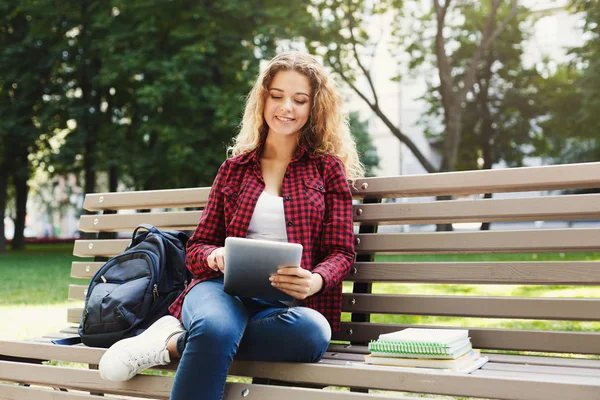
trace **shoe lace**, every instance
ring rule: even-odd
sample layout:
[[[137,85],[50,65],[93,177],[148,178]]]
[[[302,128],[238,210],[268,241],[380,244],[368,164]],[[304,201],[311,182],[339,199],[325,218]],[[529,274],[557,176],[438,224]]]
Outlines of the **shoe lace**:
[[[149,368],[156,365],[161,365],[165,363],[162,354],[162,352],[158,352],[154,351],[155,352],[149,352],[142,355],[138,358],[133,359],[133,361],[138,368],[145,369]]]

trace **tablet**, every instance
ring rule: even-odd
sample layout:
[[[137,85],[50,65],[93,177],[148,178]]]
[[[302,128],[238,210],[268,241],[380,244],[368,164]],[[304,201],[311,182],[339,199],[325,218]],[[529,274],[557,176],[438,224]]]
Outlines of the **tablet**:
[[[225,242],[225,251],[224,260],[225,264],[224,279],[224,288],[225,292],[235,296],[262,298],[268,300],[291,301],[293,298],[272,286],[269,277],[277,273],[278,267],[289,266],[300,266],[302,254],[302,245],[292,243],[233,237],[226,237]]]

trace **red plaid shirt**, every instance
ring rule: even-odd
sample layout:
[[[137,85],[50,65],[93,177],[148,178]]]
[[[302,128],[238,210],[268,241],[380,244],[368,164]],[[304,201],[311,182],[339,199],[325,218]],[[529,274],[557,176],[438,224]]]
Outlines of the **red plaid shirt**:
[[[342,163],[334,156],[310,154],[305,147],[301,146],[289,164],[283,181],[282,192],[288,242],[303,244],[301,267],[321,275],[323,279],[323,287],[321,291],[304,300],[301,304],[316,310],[326,317],[334,332],[340,329],[342,289],[341,283],[348,273],[354,258],[354,251],[351,194]],[[250,221],[259,197],[265,186],[261,173],[259,159],[261,148],[226,160],[221,166],[211,189],[208,200],[197,227],[187,246],[186,265],[194,276],[193,281],[171,306],[170,311],[175,317],[180,318],[183,301],[188,291],[199,282],[221,275],[221,271],[215,271],[208,267],[207,258],[214,249],[224,246],[225,237],[246,237]]]

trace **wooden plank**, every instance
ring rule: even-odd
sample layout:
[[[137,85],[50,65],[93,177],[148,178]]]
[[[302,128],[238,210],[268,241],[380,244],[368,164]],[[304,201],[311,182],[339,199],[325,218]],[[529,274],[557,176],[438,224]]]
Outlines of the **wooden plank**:
[[[86,232],[132,232],[139,224],[150,224],[155,226],[160,229],[189,230],[195,230],[201,215],[202,211],[178,211],[176,212],[138,213],[128,214],[90,215],[81,215],[79,222],[79,230]]]
[[[600,299],[566,298],[536,298],[514,297],[468,296],[394,295],[372,294],[356,294],[350,293],[343,295],[343,311],[348,312],[379,314],[454,316],[488,318],[507,318],[553,320],[570,320],[589,321],[600,320]]]
[[[75,240],[73,255],[80,257],[93,257],[97,256],[106,257],[111,257],[116,255],[122,253],[129,244],[131,240],[123,239],[109,239],[105,240]]]
[[[87,293],[88,285],[79,285],[71,284],[69,285],[68,294],[68,300],[85,300],[86,298]]]
[[[564,376],[569,375],[585,377],[594,377],[600,380],[600,370],[596,369],[569,367],[529,365],[518,365],[511,363],[489,363],[485,365],[487,370],[502,371],[517,372]]]
[[[85,278],[90,279],[105,262],[93,262],[73,262],[71,266],[71,277],[76,278]]]
[[[98,364],[106,349],[81,346],[61,346],[50,343],[42,343],[26,341],[0,341],[0,355],[23,358],[28,358],[42,360],[53,360],[89,364]]]
[[[436,253],[494,253],[517,252],[557,252],[580,251],[595,251],[600,250],[600,229],[594,228],[585,228],[581,229],[557,229],[513,231],[456,232],[410,233],[384,234],[380,233],[372,234],[357,234],[355,249],[356,253],[423,253],[427,254]]]
[[[518,364],[544,366],[570,367],[592,369],[600,369],[600,359],[577,358],[571,357],[555,357],[536,355],[523,355],[492,353],[486,352],[482,353],[489,358],[490,363]],[[329,345],[327,353],[331,354],[336,353],[346,353],[355,356],[363,356],[370,353],[368,346],[364,345],[338,344],[333,343]]]
[[[4,384],[0,384],[0,400],[71,400],[98,399],[98,396],[88,395],[86,394],[58,391],[50,389],[44,389],[21,386]]]
[[[355,263],[346,281],[363,282],[398,282],[468,284],[536,284],[575,285],[600,285],[600,261],[573,261],[531,262],[503,261],[501,262],[373,262]]]
[[[203,207],[207,201],[210,188],[207,186],[202,188],[193,188],[147,191],[124,192],[108,193],[94,193],[86,194],[83,207],[85,210],[92,211],[111,210],[134,209],[171,208],[196,207]]]
[[[588,321],[600,320],[597,310],[600,306],[600,300],[588,299],[526,298],[437,296],[344,294],[343,305],[343,311],[350,312],[381,314],[423,315],[489,318],[507,318],[530,319]],[[85,300],[87,286],[69,285],[69,300]],[[79,324],[83,310],[82,308],[69,308],[67,312],[67,323]]]
[[[600,332],[580,332],[525,330],[517,330],[490,328],[474,328],[465,326],[460,329],[468,329],[474,347],[481,349],[528,351],[539,352],[587,354],[600,354]],[[431,328],[435,327],[453,329],[458,327],[446,326],[429,326],[421,325],[399,324],[361,323],[343,322],[341,330],[333,335],[333,339],[356,342],[367,342],[376,338],[383,333],[387,333],[411,327]]]
[[[508,354],[486,353],[491,363],[520,364],[546,366],[555,366],[568,367],[585,368],[589,369],[592,368],[600,370],[600,359],[589,359],[565,357],[532,356]]]
[[[357,234],[355,249],[357,253],[471,253],[534,252],[546,252],[591,251],[600,250],[600,229],[594,228],[584,228],[580,229],[558,229],[514,231],[458,232],[444,232],[400,234]],[[109,257],[121,253],[131,241],[124,239],[111,239],[107,240],[75,240],[74,255],[80,257],[91,257],[98,256]]]
[[[165,376],[138,375],[133,379],[126,382],[114,382],[102,379],[97,370],[92,370],[71,368],[0,361],[0,379],[5,381],[50,386],[60,383],[60,386],[68,389],[83,390],[94,392],[126,395],[149,398],[168,399],[173,378]]]
[[[600,194],[572,195],[538,197],[530,198],[463,200],[425,202],[417,203],[399,203],[365,204],[354,205],[354,222],[370,224],[429,224],[470,222],[543,221],[600,219]]]
[[[346,281],[355,282],[395,282],[489,284],[545,284],[568,285],[600,285],[600,261],[547,261],[533,262],[503,261],[501,262],[358,262],[354,264]],[[105,262],[72,262],[71,277],[90,279]]]
[[[224,400],[240,400],[244,399],[267,400],[278,400],[282,399],[291,400],[357,400],[361,399],[370,400],[390,400],[390,396],[370,394],[355,393],[336,391],[326,391],[318,389],[312,389],[293,387],[272,386],[241,383],[232,383],[227,383],[224,396]],[[419,400],[415,397],[402,397],[402,400]]]
[[[497,377],[492,374],[497,371],[490,371],[490,376],[478,376],[424,371],[420,369],[413,371],[401,370],[393,367],[371,366],[356,363],[349,365],[307,364],[281,363],[235,362],[229,372],[234,375],[268,378],[294,382],[309,382],[315,384],[333,385],[347,387],[369,388],[424,393],[491,398],[532,400],[546,398],[569,399],[584,399],[600,398],[600,380],[596,379],[570,376],[554,381],[547,379],[525,379],[517,373],[512,376]]]
[[[600,380],[596,377],[590,377],[574,376],[539,373],[531,373],[520,371],[511,372],[513,371],[494,370],[490,369],[484,367],[471,373],[472,376],[479,377],[503,377],[510,378],[518,374],[524,379],[529,381],[531,380],[535,380],[539,382],[539,384],[543,384],[551,382],[554,383],[568,383],[571,385],[584,385],[591,382],[600,382]]]
[[[492,370],[490,377],[475,377],[466,375],[444,374],[425,372],[400,372],[392,367],[377,367],[356,363],[341,365],[286,363],[241,362],[236,360],[230,370],[231,375],[250,376],[296,382],[306,382],[316,384],[372,388],[384,390],[394,390],[483,397],[524,399],[533,399],[532,393],[547,399],[550,392],[540,392],[532,389],[543,386],[538,378],[525,380],[521,374],[505,375],[503,371],[497,371],[499,375],[506,377],[499,379]],[[117,383],[102,380],[96,371],[49,366],[24,364],[12,362],[0,362],[0,380],[47,385],[51,385],[60,382],[62,386],[75,389],[140,396],[154,395],[163,398],[168,395],[168,389],[172,383],[172,378],[151,376],[139,376],[127,382]],[[563,376],[552,381],[554,393],[562,398],[595,398],[586,396],[600,395],[600,381],[596,379],[583,379],[579,376]],[[506,392],[502,387],[517,385],[517,390]]]
[[[67,323],[76,324],[78,325],[80,323],[83,311],[83,308],[82,308],[76,307],[78,308],[68,308],[67,311]]]
[[[536,167],[534,167],[439,173],[406,176],[363,178],[356,181],[353,191],[355,197],[405,197],[451,195],[462,195],[492,193],[540,191],[567,189],[596,188],[600,187],[600,162]]]

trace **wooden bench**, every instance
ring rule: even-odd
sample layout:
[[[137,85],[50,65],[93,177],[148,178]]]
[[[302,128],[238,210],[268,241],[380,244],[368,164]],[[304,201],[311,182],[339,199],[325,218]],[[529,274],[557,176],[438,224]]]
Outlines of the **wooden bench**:
[[[466,285],[520,285],[533,288],[560,285],[571,287],[600,285],[600,261],[478,261],[382,260],[374,254],[514,253],[579,252],[600,251],[600,227],[535,229],[531,221],[559,221],[600,220],[600,194],[561,194],[563,189],[600,188],[600,163],[363,179],[356,182],[354,216],[359,232],[356,236],[357,259],[347,280],[343,303],[346,321],[335,337],[324,360],[316,364],[298,364],[255,362],[233,362],[230,375],[255,378],[254,383],[228,382],[226,399],[376,399],[389,398],[378,392],[365,393],[366,389],[502,399],[600,399],[600,298],[461,295],[452,294]],[[35,388],[0,383],[0,399],[81,399],[97,397],[83,392],[115,394],[160,399],[168,398],[173,377],[142,375],[122,384],[102,380],[95,369],[104,350],[79,346],[59,346],[48,343],[0,341],[0,381],[63,388],[70,392],[56,392]],[[109,257],[122,251],[129,240],[109,238],[115,232],[131,232],[139,223],[151,223],[160,228],[193,230],[202,211],[181,211],[190,207],[200,207],[206,202],[209,188],[158,191],[87,194],[84,208],[101,214],[81,216],[80,230],[98,233],[98,239],[75,241],[74,254],[80,257],[96,257],[96,261],[73,262],[71,276],[88,280],[102,264],[98,257]],[[406,370],[362,364],[367,342],[382,333],[416,325],[397,322],[407,316],[438,316],[455,317],[451,325],[469,328],[474,347],[485,350],[491,362],[469,375],[428,372],[420,369]],[[434,232],[430,231],[408,232],[400,227],[411,224],[412,231],[442,223],[483,223],[523,222],[507,230]],[[408,294],[382,294],[379,288],[382,282],[398,284],[446,284],[449,292],[442,295]],[[69,287],[69,299],[80,300],[79,307],[68,309],[67,321],[73,325],[60,335],[72,335],[79,321],[86,281]],[[512,320],[567,321],[556,327],[549,323],[542,329],[514,327]],[[84,363],[90,369],[36,364],[40,359]],[[518,198],[480,198],[482,193],[540,192],[544,195],[528,193]],[[589,321],[587,331],[570,327],[569,321]],[[315,389],[328,386],[352,388],[355,393]],[[453,195],[457,200],[436,201],[430,196]],[[398,315],[396,322],[383,323],[381,315]],[[420,201],[380,201],[389,198],[404,199],[423,196]],[[290,382],[295,386],[267,385],[269,380]],[[123,212],[123,210],[152,209],[152,213]]]

